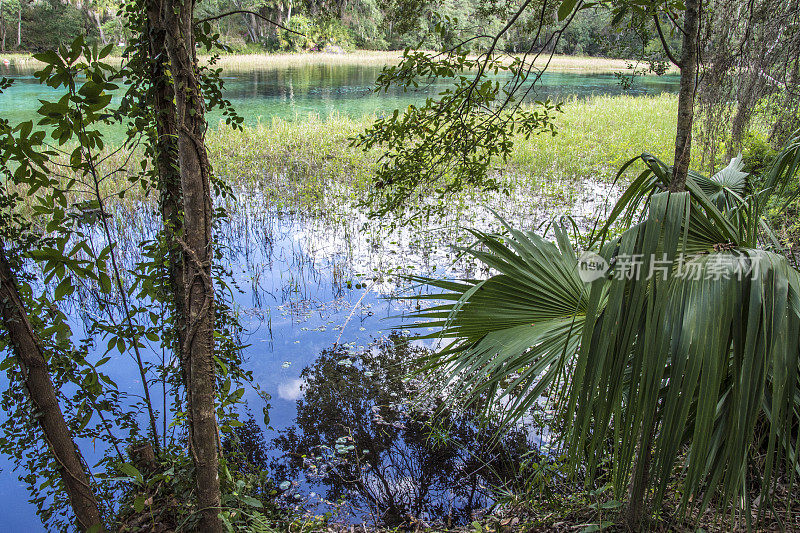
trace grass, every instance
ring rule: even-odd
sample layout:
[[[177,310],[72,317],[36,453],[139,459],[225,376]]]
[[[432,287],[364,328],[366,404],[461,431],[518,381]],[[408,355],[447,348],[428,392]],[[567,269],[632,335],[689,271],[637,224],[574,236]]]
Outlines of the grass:
[[[381,66],[398,63],[402,57],[402,51],[380,51],[359,50],[340,54],[320,52],[294,53],[271,53],[241,54],[224,55],[219,58],[218,65],[227,70],[233,70],[274,69],[296,67],[308,65],[348,65]],[[201,60],[207,60],[207,57],[201,57]]]
[[[598,72],[607,72],[626,71],[629,64],[633,61],[622,59],[582,56],[554,55],[548,66],[548,70],[561,71]],[[534,62],[536,67],[544,67],[547,62],[547,56],[543,56]],[[677,70],[671,67],[670,72],[677,72]],[[636,67],[640,69],[644,66],[640,64]]]
[[[527,223],[568,213],[593,220],[612,191],[609,185],[624,162],[647,150],[669,164],[672,158],[677,100],[673,94],[655,96],[600,96],[589,99],[568,101],[557,118],[558,134],[518,138],[510,158],[501,169],[501,179],[511,196],[470,189],[446,201],[446,212],[456,217],[471,211],[477,205],[489,205],[511,222]],[[266,209],[317,217],[333,221],[355,214],[354,205],[368,198],[381,153],[378,148],[367,151],[352,145],[350,141],[373,122],[374,116],[354,118],[334,114],[324,118],[314,115],[289,121],[277,119],[241,130],[233,130],[222,125],[209,130],[206,140],[215,174],[238,191],[261,198]],[[118,172],[102,183],[103,195],[113,200],[122,189],[129,189],[124,201],[114,200],[118,207],[133,212],[140,208],[144,190],[137,184],[131,187],[126,172]],[[121,151],[109,156],[102,165],[103,174],[126,165],[128,154]],[[475,226],[475,221],[461,219],[464,225]],[[635,175],[635,169],[631,169],[624,180]],[[227,207],[234,213],[237,207],[235,203]],[[155,202],[155,195],[150,195],[148,202]]]
[[[381,66],[399,63],[402,57],[403,51],[379,51],[357,50],[341,54],[317,52],[297,53],[276,53],[234,54],[221,56],[217,64],[225,70],[232,71],[297,67],[308,65],[348,65]],[[629,60],[620,59],[578,56],[554,55],[548,66],[548,70],[560,72],[614,72],[627,71]],[[27,53],[0,53],[0,64],[7,60],[11,65],[35,68],[43,64]],[[544,67],[548,57],[543,56],[534,63],[538,67]],[[201,56],[200,61],[207,61],[209,56]],[[120,62],[120,57],[110,59]]]
[[[262,191],[266,197],[280,204],[298,202],[306,208],[322,209],[329,203],[331,190],[354,200],[362,199],[368,190],[380,154],[378,150],[364,151],[348,141],[370,124],[374,117],[353,119],[338,115],[321,118],[311,114],[307,119],[291,121],[275,119],[270,123],[235,131],[222,127],[208,134],[207,141],[215,173],[236,186],[248,185]],[[554,183],[573,183],[585,181],[611,182],[622,163],[647,150],[668,162],[672,159],[677,101],[673,94],[651,97],[605,96],[567,102],[557,120],[558,132],[557,136],[542,135],[518,139],[504,173],[511,189],[520,191],[546,188]]]
[[[509,165],[522,174],[533,177],[607,181],[612,178],[623,163],[646,150],[670,163],[674,153],[674,138],[676,126],[677,99],[674,95],[663,94],[656,96],[600,96],[589,99],[568,101],[564,106],[564,113],[557,117],[558,133],[555,137],[542,135],[518,141]]]
[[[372,117],[364,117],[360,120],[334,115],[322,119],[315,115],[309,115],[307,119],[294,121],[274,120],[269,124],[246,128],[240,132],[221,126],[206,137],[214,172],[232,185],[259,189],[267,199],[280,204],[293,203],[299,199],[306,208],[319,207],[330,198],[326,193],[333,184],[353,199],[359,198],[369,185],[378,155],[376,151],[368,152],[349,146],[349,138],[356,135],[371,123]]]
[[[4,63],[7,61],[10,65],[19,66],[38,66],[43,64],[39,61],[34,59],[30,53],[2,53],[0,56],[0,63]]]
[[[374,51],[358,50],[342,54],[336,54],[319,52],[315,53],[271,53],[227,55],[220,58],[218,63],[223,69],[234,70],[248,70],[256,68],[283,68],[317,64],[332,65],[364,65],[381,66],[399,63],[403,56],[403,51]],[[548,70],[557,71],[596,72],[606,72],[627,71],[629,60],[619,59],[579,56],[554,55],[548,66]],[[535,62],[536,67],[544,67],[548,58],[544,55]]]

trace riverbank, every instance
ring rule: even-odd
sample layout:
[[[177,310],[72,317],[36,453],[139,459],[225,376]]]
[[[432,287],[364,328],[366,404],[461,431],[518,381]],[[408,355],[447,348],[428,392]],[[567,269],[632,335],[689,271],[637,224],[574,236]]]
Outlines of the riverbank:
[[[374,51],[358,50],[339,54],[320,52],[296,53],[274,53],[231,55],[220,56],[217,64],[224,69],[237,70],[260,68],[283,68],[313,64],[346,65],[370,65],[377,66],[398,64],[403,56],[403,51]],[[548,64],[549,56],[543,56],[535,61],[535,67],[540,68],[547,66],[548,71],[565,72],[580,72],[595,73],[627,71],[631,60],[582,56],[554,55]]]
[[[244,70],[300,67],[306,65],[365,65],[378,66],[398,64],[403,56],[403,51],[379,51],[357,50],[340,54],[320,52],[292,53],[234,54],[220,56],[217,64],[225,70],[234,71]],[[548,71],[561,72],[579,72],[594,73],[625,72],[633,62],[629,60],[597,57],[554,55],[547,65],[548,56],[543,56],[534,63],[537,68],[547,67]],[[29,53],[0,53],[0,74],[2,65],[30,68],[37,68],[42,64]],[[119,63],[122,59],[118,56],[107,58],[110,63]],[[200,56],[200,61],[207,61],[209,56]],[[640,63],[636,68],[641,69],[646,66]]]

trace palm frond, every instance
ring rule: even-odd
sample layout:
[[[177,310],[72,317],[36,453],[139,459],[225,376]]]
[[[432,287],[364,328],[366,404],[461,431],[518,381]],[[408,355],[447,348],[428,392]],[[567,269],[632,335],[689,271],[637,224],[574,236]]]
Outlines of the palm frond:
[[[505,402],[504,419],[509,422],[522,416],[556,378],[565,360],[576,353],[588,296],[588,287],[577,274],[577,258],[565,232],[559,227],[555,228],[558,244],[554,244],[531,232],[523,232],[507,227],[510,235],[507,239],[481,232],[473,232],[482,249],[475,247],[463,249],[497,272],[487,280],[458,282],[421,278],[411,278],[444,291],[438,294],[420,296],[416,298],[442,300],[446,302],[412,314],[410,327],[439,327],[442,331],[427,336],[456,339],[447,348],[436,353],[427,361],[426,370],[446,368],[451,378],[447,384],[457,396],[468,394],[474,398],[482,397]]]
[[[716,487],[726,503],[742,495],[745,467],[764,451],[755,447],[757,422],[770,419],[763,483],[765,498],[777,460],[784,458],[797,470],[791,432],[798,422],[797,398],[800,355],[798,301],[798,275],[783,256],[755,249],[736,248],[700,255],[658,277],[611,280],[605,307],[590,305],[583,330],[583,338],[569,388],[566,418],[572,428],[567,442],[575,457],[589,456],[589,475],[608,453],[607,442],[613,442],[613,481],[619,497],[627,489],[630,478],[642,475],[655,481],[656,499],[660,502],[676,462],[685,456],[684,505],[692,498],[705,504]],[[692,201],[689,193],[659,193],[652,197],[647,220],[622,235],[619,254],[643,257],[643,270],[658,256],[674,262],[684,248],[677,235],[686,224],[686,212]],[[648,462],[634,461],[638,454],[654,450],[651,475],[632,470]]]
[[[726,211],[734,208],[743,202],[748,188],[748,173],[742,171],[744,164],[740,153],[738,156],[730,160],[729,164],[710,178],[691,170],[689,176],[701,189],[704,193],[715,205],[719,210]]]
[[[753,194],[738,157],[711,179],[692,172],[685,193],[665,192],[672,170],[648,153],[626,163],[619,175],[640,159],[646,167],[623,193],[603,228],[588,241],[613,268],[607,276],[585,285],[577,274],[577,258],[564,230],[555,226],[556,243],[506,226],[509,238],[474,231],[478,246],[462,250],[492,269],[493,275],[485,280],[449,281],[415,278],[444,292],[419,297],[445,302],[412,314],[416,327],[438,327],[432,336],[449,340],[448,346],[429,358],[426,369],[448,370],[448,391],[498,406],[506,422],[521,418],[551,385],[558,385],[556,393],[565,399],[561,414],[568,429],[562,443],[576,467],[593,479],[599,465],[611,457],[613,485],[619,497],[634,479],[647,479],[658,507],[677,464],[682,467],[683,505],[707,505],[712,495],[721,495],[720,503],[732,503],[745,493],[746,472],[753,463],[760,469],[762,502],[768,501],[778,473],[800,474],[800,275],[782,255],[756,247],[772,234],[763,212],[768,199],[793,178],[800,167],[800,137],[782,151],[767,176],[765,189]],[[625,259],[637,258],[635,276],[622,272]],[[610,239],[613,226],[628,228]]]

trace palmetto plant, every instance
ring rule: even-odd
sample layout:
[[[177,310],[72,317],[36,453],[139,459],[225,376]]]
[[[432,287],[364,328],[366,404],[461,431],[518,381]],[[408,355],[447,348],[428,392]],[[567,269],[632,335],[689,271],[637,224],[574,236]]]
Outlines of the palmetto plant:
[[[519,420],[548,390],[557,400],[565,431],[558,442],[587,480],[595,479],[602,460],[611,459],[610,475],[618,497],[629,491],[629,506],[640,506],[648,493],[652,511],[659,508],[670,480],[680,481],[682,504],[705,507],[712,496],[747,508],[751,494],[760,490],[762,504],[768,501],[779,478],[791,486],[800,469],[800,274],[787,261],[764,216],[765,205],[779,196],[799,168],[800,144],[796,139],[783,150],[757,191],[737,159],[711,179],[691,172],[685,193],[667,192],[671,169],[647,153],[638,158],[646,167],[626,188],[605,224],[590,239],[590,248],[611,265],[607,275],[587,284],[580,279],[575,251],[564,230],[554,227],[555,243],[533,233],[506,228],[504,236],[473,232],[479,245],[464,250],[495,271],[488,280],[447,281],[417,278],[443,292],[426,298],[446,301],[415,313],[415,327],[439,326],[436,336],[449,342],[428,361],[427,369],[448,370],[450,393],[484,401],[508,421]],[[612,238],[609,229],[621,226],[624,231]]]

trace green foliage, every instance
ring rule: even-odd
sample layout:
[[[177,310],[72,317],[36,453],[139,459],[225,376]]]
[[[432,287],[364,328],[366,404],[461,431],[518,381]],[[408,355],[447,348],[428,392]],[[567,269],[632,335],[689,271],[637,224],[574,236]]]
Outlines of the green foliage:
[[[605,225],[591,242],[611,270],[588,285],[578,279],[575,254],[563,231],[554,226],[557,246],[532,233],[507,229],[507,238],[476,233],[479,245],[465,250],[498,273],[484,281],[459,282],[420,280],[447,291],[431,298],[450,302],[417,312],[412,318],[442,328],[440,336],[456,340],[430,359],[429,369],[446,368],[453,376],[450,387],[474,401],[486,397],[511,407],[502,411],[509,420],[520,419],[545,391],[557,392],[556,400],[566,428],[562,444],[576,471],[586,472],[590,481],[609,468],[617,499],[624,496],[632,483],[652,488],[651,510],[659,510],[677,463],[681,463],[681,505],[703,508],[716,498],[716,505],[739,504],[755,482],[764,503],[780,477],[791,479],[800,472],[794,428],[800,420],[800,342],[797,335],[800,319],[800,275],[779,252],[764,219],[765,201],[795,177],[800,156],[796,142],[784,150],[766,175],[764,191],[750,192],[737,160],[712,179],[692,172],[687,184],[690,193],[662,193],[672,171],[652,156],[642,156],[648,167],[626,188]],[[604,243],[609,227],[619,219],[628,229],[618,237]],[[631,268],[631,257],[643,261]]]
[[[356,139],[353,143],[368,149],[379,145],[385,152],[375,179],[375,192],[371,204],[379,206],[376,214],[381,215],[408,205],[419,206],[421,210],[429,209],[424,197],[443,198],[467,187],[478,186],[488,190],[498,190],[501,184],[488,174],[494,159],[507,160],[518,137],[527,139],[536,134],[545,132],[555,135],[553,115],[561,110],[561,105],[541,101],[533,108],[520,105],[523,95],[514,95],[515,90],[528,81],[529,73],[523,60],[516,58],[508,62],[489,53],[475,58],[464,48],[460,46],[440,54],[407,50],[400,65],[385,68],[377,81],[377,89],[385,91],[394,84],[410,91],[429,77],[453,78],[455,84],[438,95],[439,99],[429,98],[423,106],[410,105],[402,114],[397,109],[391,116],[377,119],[374,125]],[[438,31],[446,32],[446,24],[441,24]]]
[[[278,45],[279,49],[294,51],[309,50],[317,45],[313,37],[314,31],[316,28],[314,22],[309,18],[303,15],[294,15],[287,27],[293,32],[288,32],[283,30],[279,30]]]
[[[80,35],[94,35],[91,24],[86,14],[72,4],[55,1],[46,0],[41,2],[31,3],[23,11],[23,49],[35,52],[42,52],[48,50],[56,49],[60,46],[70,44]]]
[[[4,181],[13,198],[16,191],[26,192],[29,213],[18,211],[17,235],[7,235],[5,244],[14,254],[27,306],[50,359],[50,370],[74,437],[94,440],[107,447],[108,454],[120,456],[118,438],[107,421],[116,420],[115,429],[135,438],[138,432],[133,413],[141,404],[130,402],[100,367],[111,358],[91,356],[99,339],[123,353],[139,349],[142,333],[129,322],[121,324],[114,308],[106,299],[120,290],[115,260],[115,243],[96,239],[107,218],[100,198],[76,201],[73,190],[80,185],[96,186],[98,153],[104,146],[102,136],[97,128],[109,122],[110,91],[116,89],[114,69],[102,62],[111,49],[92,48],[78,38],[70,46],[36,55],[46,66],[36,74],[39,81],[64,92],[56,101],[42,101],[38,128],[30,121],[5,129],[0,152]],[[62,524],[66,517],[63,493],[59,491],[59,467],[43,467],[53,460],[46,446],[26,454],[34,421],[22,414],[4,429],[3,449],[27,469],[26,477],[44,523]],[[82,332],[73,330],[63,309],[79,295],[87,296],[84,283],[96,286],[88,300],[99,312],[85,329],[86,340],[72,340]],[[7,409],[25,409],[26,401],[20,391],[20,377],[15,366],[7,365],[11,386],[3,395]],[[48,492],[54,490],[57,504],[46,505]],[[54,164],[59,156],[67,161],[60,167]],[[72,149],[58,149],[74,142],[80,143]],[[134,406],[133,412],[122,406],[127,403]],[[20,206],[8,205],[12,212]],[[55,169],[66,169],[66,176]],[[39,279],[30,275],[38,272]]]
[[[353,38],[349,29],[342,24],[338,19],[328,18],[313,18],[302,15],[294,15],[287,26],[290,31],[279,29],[277,33],[277,40],[276,49],[282,51],[297,52],[314,50],[321,51],[328,51],[329,47],[352,48]]]
[[[772,147],[766,139],[761,136],[754,133],[747,134],[742,142],[742,153],[744,164],[743,170],[748,173],[754,176],[759,176],[767,170],[777,155],[777,151]]]
[[[111,462],[106,472],[100,475],[104,489],[109,491],[108,497],[117,500],[119,510],[114,517],[114,526],[122,531],[138,531],[144,524],[176,531],[191,531],[197,528],[198,513],[194,503],[195,499],[194,468],[191,461],[179,447],[168,447],[157,457],[144,458],[139,452],[142,448],[133,445],[129,449],[131,456],[130,462]],[[223,462],[221,478],[223,488],[222,515],[228,531],[243,531],[252,526],[257,529],[260,524],[280,521],[287,515],[274,504],[275,490],[263,491],[266,485],[253,480],[253,474],[236,470],[242,464],[238,462]]]
[[[166,252],[159,235],[125,243],[143,250],[140,263],[125,262],[119,253],[123,238],[112,224],[115,201],[121,201],[133,185],[147,193],[157,190],[159,182],[149,159],[156,153],[152,144],[143,153],[132,149],[142,141],[154,142],[153,115],[147,100],[153,80],[143,35],[131,45],[129,60],[122,70],[107,64],[112,44],[100,50],[79,37],[70,44],[34,56],[45,65],[34,77],[55,90],[52,99],[42,100],[38,120],[12,125],[0,120],[0,160],[2,239],[18,276],[21,292],[46,352],[51,374],[74,439],[94,444],[102,458],[95,468],[98,484],[92,488],[109,496],[102,501],[106,518],[126,519],[127,501],[139,516],[149,504],[140,489],[158,483],[160,494],[172,490],[167,508],[185,499],[194,474],[182,466],[175,483],[174,465],[189,461],[181,442],[185,417],[181,410],[182,379],[168,357],[174,347],[169,299]],[[19,369],[6,342],[2,340],[3,364],[11,385],[3,394],[3,407],[13,415],[5,425],[0,448],[14,459],[45,524],[65,529],[71,517],[59,473],[43,437],[31,444],[31,435],[41,436],[31,412]],[[231,308],[232,290],[225,284],[231,273],[218,261],[224,251],[217,246],[213,279],[219,290],[215,326],[220,430],[224,434],[239,425],[237,408],[251,375],[243,367],[239,319]],[[108,167],[104,131],[115,121],[129,124],[129,136],[122,148],[140,158],[135,169]],[[123,452],[127,444],[137,443],[146,439],[160,461],[167,461],[168,482],[162,473],[153,478],[153,472],[134,474]],[[103,371],[103,364],[129,356],[140,371],[141,394],[124,394]],[[229,124],[236,126],[241,120],[222,96],[219,70],[206,66],[200,74],[208,108],[220,107]],[[237,509],[253,510],[249,487],[242,477],[227,474],[225,500],[227,519],[238,524]],[[159,412],[148,390],[156,379],[163,383],[163,412]],[[198,40],[209,50],[216,49],[217,36],[199,31]],[[214,193],[225,198],[231,191],[223,182],[213,180]],[[157,417],[176,428],[168,435],[158,432]],[[193,508],[173,510],[183,520],[195,520]],[[112,102],[112,93],[124,85],[127,91],[119,103]],[[78,320],[67,320],[72,305],[82,310]],[[225,218],[221,209],[215,215],[215,225]]]
[[[299,35],[271,26],[268,22],[237,14],[214,21],[214,29],[234,53],[260,53],[266,50],[298,51],[323,50],[328,46],[374,50],[401,50],[411,46],[432,49],[457,46],[464,31],[477,26],[488,34],[498,31],[513,11],[514,6],[503,2],[439,0],[394,0],[383,2],[372,0],[352,0],[345,2],[308,2],[294,3],[272,0],[217,0],[198,4],[197,19],[242,9],[249,10],[303,34]],[[22,49],[37,52],[68,43],[80,34],[91,42],[100,38],[95,13],[101,18],[100,24],[109,43],[137,38],[125,27],[124,1],[118,14],[114,5],[92,3],[75,6],[47,0],[29,4],[23,11]],[[646,24],[610,25],[614,15],[603,9],[581,10],[555,46],[557,53],[628,58],[639,57],[644,44],[656,42],[654,30]],[[539,6],[533,6],[521,16],[520,24],[501,37],[496,49],[511,52],[521,52],[534,46],[537,50],[548,46],[546,37],[535,38],[535,26],[539,20]],[[5,0],[3,8],[8,47],[16,42],[16,21],[18,0]],[[459,22],[443,33],[437,32],[436,25],[444,20]],[[556,2],[548,2],[546,22],[555,21]],[[481,52],[486,45],[476,41],[465,46],[472,51]]]

